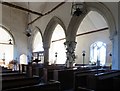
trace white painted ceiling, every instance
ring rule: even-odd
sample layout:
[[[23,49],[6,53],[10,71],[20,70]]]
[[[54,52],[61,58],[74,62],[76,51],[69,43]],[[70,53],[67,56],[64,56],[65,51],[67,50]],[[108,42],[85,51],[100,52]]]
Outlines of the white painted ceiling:
[[[80,25],[77,33],[82,33],[95,30],[97,29],[104,28],[108,26],[105,20],[102,15],[101,16],[98,12],[92,11],[88,13],[88,14],[83,20]],[[49,11],[59,4],[60,3],[62,2],[28,2],[30,3],[26,2],[10,2],[12,3],[19,6],[30,9],[30,10],[38,12],[43,14]],[[38,15],[32,14],[31,13],[32,17],[32,21],[33,20],[37,17],[38,17]]]
[[[82,33],[95,30],[98,29],[104,28],[108,26],[103,16],[99,14],[99,13],[94,11],[90,11],[86,17],[84,18],[79,27],[78,32],[78,33]],[[13,3],[22,7],[28,8],[32,10],[43,14],[49,11],[59,4],[60,3],[62,2],[29,2],[29,5],[28,2],[15,2],[17,3]],[[32,18],[34,16],[32,13]]]
[[[62,2],[11,2],[11,3],[21,7],[29,9],[36,12],[44,14],[50,11],[59,4]],[[30,22],[31,21],[37,18],[38,17],[40,16],[30,13],[31,18]]]
[[[11,2],[14,3],[16,5],[29,9],[33,11],[39,12],[40,13],[44,13],[50,10],[58,4],[61,2],[28,2],[30,3],[26,2]]]
[[[108,27],[107,23],[103,16],[97,12],[95,11],[90,11],[83,20],[80,25],[78,29],[77,34],[79,34],[87,32],[96,30]]]

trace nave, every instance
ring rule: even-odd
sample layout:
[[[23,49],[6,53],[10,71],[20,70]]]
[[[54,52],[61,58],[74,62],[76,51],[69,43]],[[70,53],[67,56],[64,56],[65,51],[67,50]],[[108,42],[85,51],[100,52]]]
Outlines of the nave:
[[[64,66],[55,65],[44,67],[43,64],[30,64],[28,65],[21,65],[21,70],[14,71],[2,67],[2,75],[1,73],[2,81],[2,91],[23,91],[27,90],[44,91],[119,91],[120,77],[120,71],[118,70],[111,70],[110,67],[105,67],[85,65],[82,64],[78,66],[76,66],[72,68],[67,68]]]
[[[21,2],[17,2],[17,0],[11,0],[11,3],[7,0],[2,0],[0,3],[0,65],[0,73],[1,87],[2,91],[23,91],[27,90],[48,91],[107,91],[119,91],[120,77],[120,35],[119,31],[120,31],[119,24],[120,4],[118,1],[112,2],[105,2],[101,0],[93,2],[88,2],[85,0],[85,2],[77,2],[73,0],[71,2],[67,1],[59,2],[35,2],[31,1]]]

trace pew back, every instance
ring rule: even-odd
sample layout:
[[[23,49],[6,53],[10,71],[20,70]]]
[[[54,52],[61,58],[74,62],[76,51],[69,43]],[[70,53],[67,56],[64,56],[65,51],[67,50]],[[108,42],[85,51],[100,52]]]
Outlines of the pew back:
[[[7,89],[1,90],[4,91],[61,91],[60,82],[56,81],[51,81],[53,82],[41,83],[34,85],[26,86],[18,87]]]
[[[10,79],[2,80],[2,89],[6,89],[13,88],[17,87],[28,86],[40,83],[40,78],[38,77],[26,77],[22,78]]]

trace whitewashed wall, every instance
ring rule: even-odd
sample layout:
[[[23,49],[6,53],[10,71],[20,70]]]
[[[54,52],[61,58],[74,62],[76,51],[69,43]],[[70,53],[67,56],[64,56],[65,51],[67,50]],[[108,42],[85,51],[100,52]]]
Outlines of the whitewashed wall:
[[[21,54],[26,54],[27,56],[27,38],[25,34],[24,34],[26,26],[26,16],[25,12],[19,11],[21,10],[11,8],[6,6],[2,6],[2,25],[6,27],[8,30],[9,31],[10,31],[13,36],[15,40],[14,43],[15,41],[14,50],[14,59],[20,60],[19,59],[19,58]]]
[[[109,31],[107,30],[105,30],[103,31],[93,33],[80,36],[77,36],[76,40],[77,42],[76,51],[76,55],[77,59],[76,57],[76,63],[83,63],[82,51],[85,50],[86,54],[85,59],[85,63],[88,64],[90,60],[90,48],[91,44],[92,44],[97,41],[103,41],[101,42],[106,43],[107,47],[108,47],[106,51],[107,51],[106,57],[107,55],[106,59],[107,61],[107,65],[112,62],[111,61],[109,58],[109,54],[111,50],[111,46],[110,48],[111,44],[111,42],[109,38]]]

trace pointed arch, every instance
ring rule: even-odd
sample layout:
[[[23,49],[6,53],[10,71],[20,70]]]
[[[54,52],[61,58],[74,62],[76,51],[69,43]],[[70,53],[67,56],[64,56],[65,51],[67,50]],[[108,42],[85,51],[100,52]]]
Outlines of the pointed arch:
[[[66,28],[64,24],[61,20],[62,19],[57,18],[59,17],[54,16],[49,22],[50,23],[48,23],[43,36],[43,41],[44,55],[44,64],[47,65],[48,65],[49,61],[48,62],[49,58],[49,49],[50,45],[53,32],[57,24],[60,24],[62,27],[65,33],[65,38],[66,36]]]
[[[58,25],[56,26],[52,35],[51,42],[49,50],[49,64],[65,64],[66,60],[66,52],[64,44],[65,40],[65,35],[64,30],[60,24],[56,24]]]
[[[51,37],[52,39],[52,34],[57,24],[60,24],[64,30],[65,34],[66,37],[66,29],[64,24],[61,19],[57,18],[59,17],[54,16],[50,21],[47,26],[44,33],[43,38],[43,46],[46,47],[50,47]]]
[[[112,41],[113,38],[117,33],[115,20],[112,13],[108,7],[106,6],[101,2],[92,3],[88,2],[90,3],[86,3],[87,7],[88,7],[88,11],[94,10],[101,14],[103,16],[107,23],[109,28],[109,31],[110,35],[109,37]]]
[[[14,37],[9,29],[5,26],[0,24],[0,28],[1,26],[7,33],[8,31],[8,33],[11,37],[14,45],[15,45],[15,41]]]
[[[33,50],[33,51],[42,50],[41,48],[43,47],[43,36],[41,31],[39,27],[35,26],[33,38],[33,44],[32,42],[33,46],[32,44]],[[36,42],[35,39],[36,41],[36,37],[38,37],[37,40],[37,42],[38,46],[37,44],[38,49],[36,50],[34,50],[34,45],[35,47],[34,42]],[[38,39],[39,38],[39,41]]]
[[[41,29],[37,26],[34,27],[37,28],[41,35],[41,36],[43,40],[43,35]]]
[[[80,24],[89,11],[93,10],[99,12],[105,19],[109,27],[109,29],[110,37],[108,38],[112,39],[113,39],[113,38],[116,34],[117,33],[116,28],[116,26],[114,18],[110,10],[108,10],[110,9],[106,7],[103,3],[97,2],[85,2],[87,10],[88,11],[84,14],[80,16],[79,17],[75,16],[72,17],[67,30],[67,36],[68,34],[67,39],[67,41],[71,40],[69,41],[75,41],[77,31]]]
[[[2,32],[3,31],[2,35],[3,35],[1,38],[1,43],[2,41],[1,45],[2,44],[0,47],[0,52],[1,50],[0,57],[0,61],[3,61],[4,59],[5,64],[4,62],[3,66],[7,66],[8,68],[8,65],[10,62],[11,61],[14,59],[14,49],[15,41],[13,36],[11,32],[8,28],[3,25],[0,25],[1,31]],[[8,43],[9,41],[9,40],[13,40],[11,41],[10,42],[12,43]],[[8,42],[7,42],[7,41],[8,41]]]
[[[103,16],[98,12],[91,10],[85,17],[82,21],[81,24],[80,24],[76,34],[76,43],[77,41],[75,52],[77,56],[78,54],[76,61],[76,63],[83,63],[82,61],[82,57],[80,55],[81,55],[82,51],[86,50],[84,51],[86,51],[86,56],[85,54],[86,58],[84,59],[86,59],[85,63],[90,63],[89,59],[90,60],[91,60],[90,55],[90,48],[89,48],[91,44],[92,43],[96,41],[102,41],[108,45],[112,44],[111,43],[110,39],[109,38],[109,30],[108,25]],[[108,51],[108,48],[106,48],[106,51]],[[107,56],[105,60],[107,60],[108,56]],[[102,34],[102,38],[101,36]]]

